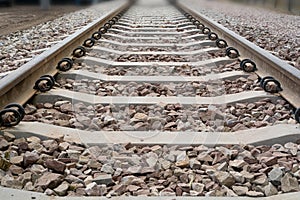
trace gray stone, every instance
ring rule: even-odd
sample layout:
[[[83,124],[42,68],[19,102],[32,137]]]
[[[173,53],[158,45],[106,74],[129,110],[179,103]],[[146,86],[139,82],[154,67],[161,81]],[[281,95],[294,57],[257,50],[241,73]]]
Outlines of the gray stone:
[[[299,191],[299,184],[296,178],[294,177],[292,177],[292,175],[288,173],[286,173],[281,180],[281,188],[283,192],[295,192]]]
[[[245,194],[248,196],[253,197],[264,197],[264,194],[261,192],[253,191],[249,191]]]
[[[92,180],[94,182],[98,184],[99,185],[103,184],[107,185],[111,185],[109,184],[113,183],[112,176],[111,174],[102,174],[100,175],[99,175]]]
[[[253,180],[252,183],[259,185],[263,185],[263,186],[268,184],[268,179],[266,175],[264,174],[262,174],[260,175]]]
[[[227,197],[237,197],[238,196],[234,191],[223,185],[221,189],[221,190],[225,192]]]
[[[170,168],[171,164],[171,162],[167,160],[162,160],[161,163],[162,168],[165,169],[165,170]]]
[[[100,191],[100,196],[105,196],[103,195],[107,194],[107,186],[104,184],[100,184],[102,185],[98,185],[99,193]]]
[[[115,118],[109,115],[107,115],[104,117],[104,121],[103,121],[105,125],[108,125],[115,124],[117,121]]]
[[[101,171],[108,174],[113,174],[114,172],[114,170],[110,164],[105,164],[101,167]]]
[[[48,170],[41,165],[37,164],[33,164],[30,169],[32,173],[39,174],[41,174],[47,171]]]
[[[61,143],[60,143],[58,147],[59,149],[59,150],[63,151],[67,150],[70,144],[67,142],[63,142]]]
[[[277,195],[278,193],[278,191],[276,187],[271,183],[270,183],[263,188],[265,195],[265,196],[269,197],[267,196]]]
[[[68,112],[72,112],[73,111],[73,107],[72,104],[64,104],[60,106],[60,108],[61,112],[68,113]]]
[[[100,196],[100,191],[97,184],[95,182],[91,182],[93,183],[90,183],[86,186],[85,191],[88,196]]]
[[[89,162],[87,164],[90,168],[97,169],[101,167],[101,165],[98,161],[94,160],[89,160]]]
[[[288,143],[287,143],[283,146],[288,149],[289,149],[290,153],[294,156],[296,156],[298,151],[298,145],[294,143],[290,142]]]
[[[230,187],[235,183],[235,179],[234,178],[230,173],[222,171],[219,171],[215,173],[216,178],[218,182],[222,185],[224,185],[228,187]]]
[[[159,194],[159,196],[176,196],[176,193],[170,188],[166,188],[162,190],[161,190]]]
[[[85,116],[76,116],[77,121],[84,125],[84,126],[88,127],[91,123],[92,122],[90,118]]]
[[[197,156],[197,158],[198,160],[204,162],[213,162],[213,158],[210,156],[208,152],[203,152],[201,153]]]
[[[32,136],[26,139],[28,141],[26,142],[33,143],[40,143],[41,141],[41,139],[35,136]]]
[[[115,172],[113,176],[120,176],[123,171],[122,168],[116,168]]]
[[[157,163],[158,159],[158,158],[157,154],[153,153],[154,152],[150,152],[145,156],[147,156],[146,161],[149,167],[155,167]]]
[[[54,105],[55,107],[59,107],[64,104],[68,104],[71,102],[64,100],[60,101],[56,101]]]
[[[203,192],[205,185],[201,183],[192,183],[192,189],[200,194]]]
[[[240,169],[244,167],[244,166],[248,164],[243,160],[232,160],[234,161],[229,161],[229,166]]]
[[[1,181],[1,185],[7,187],[17,189],[22,189],[23,185],[22,184],[19,180],[14,179],[14,177],[8,174],[6,175],[3,177],[2,177]]]
[[[241,173],[234,171],[230,171],[230,175],[231,173],[237,183],[244,183],[245,181],[245,179]]]
[[[24,174],[20,175],[18,179],[22,182],[23,186],[24,185],[28,182],[31,182],[32,177],[32,173],[30,172],[25,172]]]
[[[128,187],[127,185],[127,190],[131,192],[136,191],[142,187],[134,185],[129,185]]]
[[[240,172],[245,179],[245,180],[249,182],[254,179],[254,175],[250,173],[247,171],[242,171]]]
[[[136,174],[141,172],[142,167],[140,166],[133,166],[129,167],[126,171],[127,174]]]
[[[201,164],[198,160],[194,159],[190,159],[189,164],[191,169],[200,169],[201,168]]]
[[[126,188],[127,186],[123,184],[120,184],[113,186],[113,191],[111,191],[117,195],[122,195],[126,190]]]
[[[136,113],[133,118],[134,121],[145,121],[149,118],[148,117],[146,114],[142,113]]]
[[[31,182],[27,182],[24,187],[23,189],[29,191],[33,191],[34,189],[33,183]]]
[[[64,180],[65,180],[69,183],[83,183],[83,181],[79,178],[73,175],[70,174],[66,176]]]
[[[238,195],[240,196],[244,196],[248,191],[248,187],[244,186],[232,186],[233,191]]]
[[[127,176],[122,177],[121,182],[122,184],[127,185],[131,185],[133,180],[136,178],[135,176],[131,175]]]
[[[69,183],[65,182],[63,182],[63,183],[59,185],[59,186],[54,189],[55,193],[60,196],[65,196],[67,192],[67,191],[69,188]]]
[[[55,196],[56,195],[54,191],[48,188],[47,188],[44,193],[49,196]]]
[[[283,174],[283,172],[280,168],[276,167],[277,168],[274,168],[268,173],[268,177],[270,182],[275,185],[280,185]]]
[[[38,110],[37,109],[34,105],[28,104],[25,106],[25,113],[29,115],[34,113]]]

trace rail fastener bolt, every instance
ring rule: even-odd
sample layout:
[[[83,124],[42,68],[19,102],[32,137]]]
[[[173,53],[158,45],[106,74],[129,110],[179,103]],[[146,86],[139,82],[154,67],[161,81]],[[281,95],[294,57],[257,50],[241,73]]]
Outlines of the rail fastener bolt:
[[[45,92],[51,90],[53,87],[55,83],[55,78],[54,80],[53,76],[49,75],[44,75],[40,77],[35,83],[34,89],[35,89],[41,92]]]
[[[253,72],[257,70],[256,65],[252,60],[248,59],[245,59],[240,62],[240,66],[243,71],[248,72],[248,73]]]
[[[8,104],[4,109],[0,111],[0,126],[9,127],[15,126],[19,124],[22,119],[24,118],[25,114],[24,108],[21,105],[14,103],[10,104]]]
[[[260,82],[260,86],[267,92],[271,93],[275,93],[279,92],[283,90],[281,87],[281,86],[280,82],[273,77],[271,76],[267,76],[263,78],[261,78]]]
[[[216,42],[216,46],[220,48],[226,48],[228,46],[227,42],[223,39],[217,39]]]
[[[239,57],[240,55],[238,50],[233,47],[228,47],[226,50],[226,54],[229,58],[234,59]]]
[[[61,71],[67,71],[71,69],[73,65],[73,60],[69,58],[63,58],[63,59],[59,61],[56,68]]]
[[[73,50],[73,51],[72,55],[77,58],[79,58],[86,55],[86,49],[84,47],[80,46],[76,48]]]
[[[97,40],[101,39],[101,34],[98,30],[96,33],[95,31],[92,35],[92,39],[93,37],[96,41]]]
[[[212,32],[211,32],[208,34],[208,38],[213,41],[214,41],[218,39],[218,35],[216,33]]]
[[[93,38],[89,38],[85,40],[83,44],[83,46],[91,48],[93,45],[94,47],[95,41],[95,39]]]

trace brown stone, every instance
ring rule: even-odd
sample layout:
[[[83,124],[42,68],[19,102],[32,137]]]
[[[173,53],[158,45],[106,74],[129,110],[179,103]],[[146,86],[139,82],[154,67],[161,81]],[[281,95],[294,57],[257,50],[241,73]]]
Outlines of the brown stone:
[[[55,160],[51,159],[47,159],[45,162],[45,166],[49,168],[50,169],[54,170],[56,172],[60,173],[64,173],[65,167],[66,169],[66,164],[62,162]]]
[[[9,147],[9,143],[4,139],[0,138],[0,150],[2,150],[2,151],[7,149]]]
[[[15,140],[16,137],[14,137],[16,136],[8,132],[4,132],[3,136],[5,137],[3,138],[9,142],[13,142],[11,141]]]
[[[23,168],[20,167],[15,165],[11,165],[9,169],[10,172],[15,175],[19,175],[23,173]]]
[[[21,165],[23,161],[23,156],[14,156],[16,157],[11,157],[10,160],[11,163],[17,165]]]
[[[234,178],[230,173],[222,171],[217,171],[215,174],[216,178],[221,185],[226,185],[224,186],[230,187],[235,183],[235,179]]]
[[[47,172],[44,174],[39,178],[37,180],[35,184],[35,187],[39,187],[39,186],[43,188],[43,189],[47,189],[48,188],[52,189],[56,187],[62,182],[63,176],[60,174],[53,173]]]
[[[37,153],[33,152],[28,152],[28,151],[24,154],[23,159],[23,163],[25,167],[26,167],[33,164],[37,162],[39,158],[39,155]]]
[[[263,163],[267,165],[268,166],[273,166],[273,165],[277,164],[278,158],[273,156],[271,157],[265,157],[261,158],[261,163]]]

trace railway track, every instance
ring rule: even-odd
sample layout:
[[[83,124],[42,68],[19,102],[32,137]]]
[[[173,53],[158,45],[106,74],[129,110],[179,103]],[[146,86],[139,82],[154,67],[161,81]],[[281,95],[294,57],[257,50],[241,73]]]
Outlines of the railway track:
[[[300,169],[299,164],[299,115],[300,99],[299,92],[300,72],[193,10],[190,6],[174,2],[150,1],[141,0],[133,2],[125,2],[113,11],[72,36],[19,69],[0,79],[1,111],[1,138],[0,148],[2,155],[0,162],[1,176],[0,194],[8,197],[49,198],[37,192],[58,196],[102,196],[111,197],[125,195],[141,196],[211,196],[240,196],[296,199],[299,194]],[[14,191],[8,187],[36,192]],[[24,105],[24,110],[12,102]]]

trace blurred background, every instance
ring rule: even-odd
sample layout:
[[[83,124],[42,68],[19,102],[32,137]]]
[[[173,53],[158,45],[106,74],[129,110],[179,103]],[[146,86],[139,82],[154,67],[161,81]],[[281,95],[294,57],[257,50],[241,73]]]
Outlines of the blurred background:
[[[206,0],[209,1],[230,1],[247,5],[256,5],[268,8],[279,9],[277,10],[292,12],[298,14],[299,14],[300,8],[300,0]],[[23,5],[39,5],[44,9],[49,9],[50,4],[51,5],[61,5],[65,4],[82,5],[89,5],[101,2],[102,1],[110,1],[108,0],[0,0],[0,5],[2,6]]]
[[[70,4],[83,5],[87,5],[100,2],[103,1],[109,1],[107,0],[0,0],[0,4],[3,6],[23,5],[36,5],[41,4],[39,5],[46,4],[52,4],[57,5]]]
[[[256,5],[268,8],[274,8],[279,10],[292,12],[296,14],[299,14],[300,10],[300,0],[229,0],[233,2],[241,3],[249,5]]]

